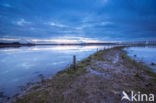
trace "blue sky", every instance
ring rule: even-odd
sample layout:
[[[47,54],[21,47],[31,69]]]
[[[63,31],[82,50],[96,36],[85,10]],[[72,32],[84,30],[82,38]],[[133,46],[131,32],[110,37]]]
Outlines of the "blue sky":
[[[92,42],[103,41],[115,41],[148,40],[154,40],[156,37],[156,0],[0,0],[0,41],[9,41],[32,42],[38,42],[42,43],[47,42],[84,42],[88,41]]]

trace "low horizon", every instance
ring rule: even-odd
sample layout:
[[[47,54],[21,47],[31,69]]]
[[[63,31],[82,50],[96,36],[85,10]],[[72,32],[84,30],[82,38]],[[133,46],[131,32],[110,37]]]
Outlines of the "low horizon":
[[[20,0],[9,1],[11,0],[0,0],[0,42],[14,42],[14,41],[26,43],[26,42],[41,43],[56,43],[60,42],[69,43],[94,42],[113,41],[138,41],[151,40],[155,40],[156,36],[156,5],[155,7],[156,1],[154,0],[140,0],[142,1],[134,0],[82,0],[76,1],[70,0],[66,1],[62,0],[47,0],[46,2],[43,0],[32,0],[31,2],[26,0],[18,1]]]

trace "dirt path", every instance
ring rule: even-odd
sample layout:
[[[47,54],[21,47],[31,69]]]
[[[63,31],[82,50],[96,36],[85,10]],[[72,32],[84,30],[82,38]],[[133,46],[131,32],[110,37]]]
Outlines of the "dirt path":
[[[29,90],[22,98],[18,98],[16,102],[17,103],[120,103],[121,101],[122,91],[130,92],[132,90],[136,92],[139,91],[145,93],[151,93],[155,94],[156,92],[156,78],[155,74],[146,69],[150,69],[142,64],[139,64],[129,58],[124,51],[120,48],[115,48],[113,49],[106,50],[104,51],[100,51],[96,54],[92,55],[80,63],[78,63],[78,69],[80,70],[74,71],[70,70],[70,68],[59,73],[54,77],[50,79],[43,81],[43,83],[39,84],[32,89]]]

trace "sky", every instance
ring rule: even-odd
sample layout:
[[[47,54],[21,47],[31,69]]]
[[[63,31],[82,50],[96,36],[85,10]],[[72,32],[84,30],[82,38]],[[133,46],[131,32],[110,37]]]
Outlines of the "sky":
[[[12,42],[16,41],[23,42],[48,43],[54,43],[63,42],[67,43],[92,42],[117,41],[127,41],[150,40],[156,40],[156,0],[0,0],[0,42]]]

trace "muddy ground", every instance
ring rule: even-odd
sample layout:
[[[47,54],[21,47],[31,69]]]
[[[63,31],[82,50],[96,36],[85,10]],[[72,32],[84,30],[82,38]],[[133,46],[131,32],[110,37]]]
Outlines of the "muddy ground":
[[[147,94],[151,93],[156,94],[156,74],[152,72],[150,68],[141,63],[138,63],[127,56],[125,51],[120,47],[116,47],[116,48],[105,50],[98,51],[98,52],[90,56],[84,60],[78,63],[77,64],[77,70],[75,71],[71,68],[73,68],[71,64],[71,67],[70,67],[65,70],[61,71],[55,76],[46,80],[42,79],[41,83],[39,83],[34,86],[30,89],[26,91],[24,95],[20,96],[16,96],[16,101],[13,102],[16,103],[117,103],[124,102],[120,100],[122,96],[122,91],[126,91],[128,93],[132,90],[136,92],[140,91],[142,93],[147,93]]]

